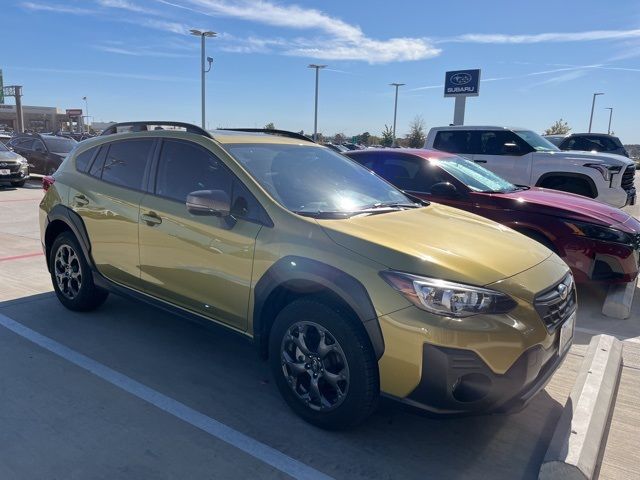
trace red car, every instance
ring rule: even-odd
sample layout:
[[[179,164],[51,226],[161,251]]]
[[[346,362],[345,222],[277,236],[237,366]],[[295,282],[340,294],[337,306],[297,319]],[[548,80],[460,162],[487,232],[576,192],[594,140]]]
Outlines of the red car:
[[[612,283],[624,283],[634,281],[638,274],[640,242],[640,222],[623,211],[585,197],[554,190],[516,186],[475,163],[451,154],[433,150],[419,149],[371,149],[344,153],[349,157],[380,175],[391,183],[417,197],[458,208],[483,216],[510,227],[542,243],[555,252],[570,266],[577,282],[595,281]]]

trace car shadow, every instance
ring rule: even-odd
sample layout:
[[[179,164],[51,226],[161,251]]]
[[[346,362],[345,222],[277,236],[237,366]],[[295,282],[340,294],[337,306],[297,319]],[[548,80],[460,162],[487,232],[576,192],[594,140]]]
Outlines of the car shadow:
[[[516,414],[442,418],[425,415],[386,399],[381,400],[378,410],[362,426],[342,432],[327,432],[309,425],[292,413],[282,400],[271,379],[267,364],[260,359],[254,346],[246,337],[215,325],[208,326],[192,323],[150,306],[112,295],[102,307],[93,312],[83,313],[72,312],[62,307],[51,292],[0,303],[0,313],[164,394],[335,478],[390,478],[413,479],[436,478],[537,478],[539,467],[563,407],[545,391],[537,395],[526,409]]]

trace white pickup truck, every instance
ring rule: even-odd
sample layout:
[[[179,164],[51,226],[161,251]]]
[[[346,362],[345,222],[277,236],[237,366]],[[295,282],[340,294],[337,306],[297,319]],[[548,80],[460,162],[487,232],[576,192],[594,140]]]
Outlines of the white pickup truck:
[[[570,192],[586,196],[616,207],[636,204],[636,190],[634,185],[635,167],[634,162],[623,156],[612,154],[571,151],[561,151],[554,145],[536,133],[527,129],[490,126],[467,126],[432,127],[427,136],[425,147],[457,154],[482,165],[488,169],[517,185],[537,186]]]

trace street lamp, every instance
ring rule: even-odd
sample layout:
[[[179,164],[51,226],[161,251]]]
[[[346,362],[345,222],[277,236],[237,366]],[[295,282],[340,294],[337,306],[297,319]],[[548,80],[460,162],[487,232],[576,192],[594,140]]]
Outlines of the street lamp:
[[[588,133],[591,133],[592,127],[592,123],[594,111],[596,96],[600,95],[604,95],[604,93],[600,92],[593,94],[592,104],[590,117]]]
[[[392,145],[395,146],[396,144],[396,124],[397,114],[398,94],[398,90],[400,86],[403,86],[407,84],[401,83],[391,83],[390,86],[394,86],[395,88],[395,97],[394,110],[393,131],[393,141]]]
[[[608,127],[607,134],[611,134],[611,128],[612,114],[613,108],[611,107],[604,108],[610,111]]]
[[[313,140],[317,142],[317,129],[318,107],[318,99],[319,77],[319,70],[324,68],[328,65],[309,64],[307,68],[311,68],[315,69],[315,104],[314,123],[314,127]]]
[[[83,96],[82,99],[83,99],[85,103],[86,119],[87,117],[86,128],[86,133],[90,132],[89,131],[90,120],[89,113],[87,96]]]
[[[211,66],[213,61],[212,57],[206,57],[209,67],[206,71],[205,68],[205,38],[217,37],[217,33],[212,31],[203,31],[191,28],[190,33],[195,36],[199,36],[201,39],[201,125],[204,130],[205,126],[205,73],[211,70]]]

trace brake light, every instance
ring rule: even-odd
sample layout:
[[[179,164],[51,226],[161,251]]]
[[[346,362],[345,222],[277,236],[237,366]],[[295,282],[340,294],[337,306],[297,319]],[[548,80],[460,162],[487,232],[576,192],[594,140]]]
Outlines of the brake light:
[[[44,191],[48,191],[48,190],[55,182],[55,178],[52,176],[44,176],[42,180],[42,187]]]

